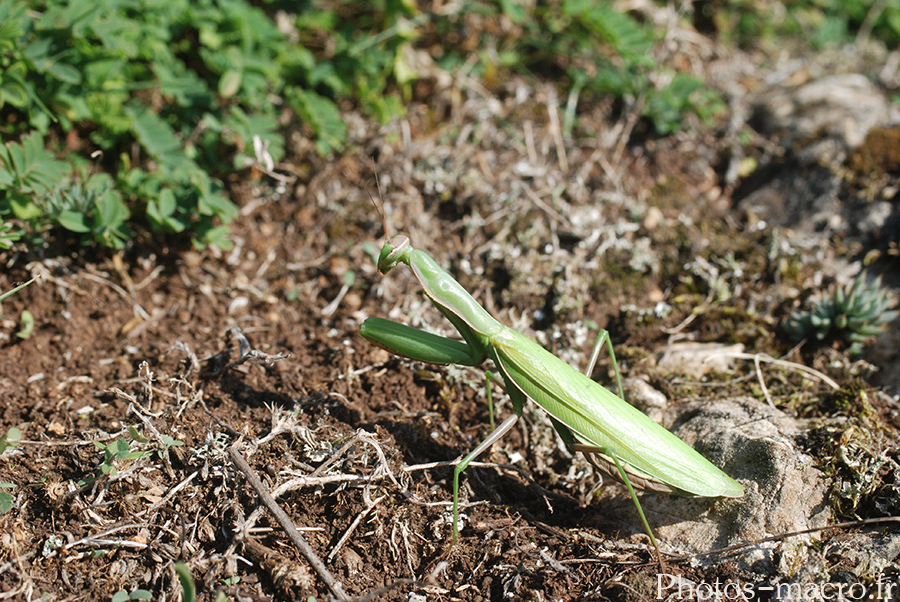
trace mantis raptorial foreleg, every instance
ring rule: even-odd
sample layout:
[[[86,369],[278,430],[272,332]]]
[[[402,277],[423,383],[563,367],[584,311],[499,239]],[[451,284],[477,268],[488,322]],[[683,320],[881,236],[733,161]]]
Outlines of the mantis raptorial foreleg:
[[[443,364],[477,365],[483,362],[486,357],[480,351],[465,343],[378,318],[370,318],[366,323],[371,332],[377,332],[379,336],[378,344],[384,348],[396,352],[402,348],[401,354],[411,359],[425,362]],[[513,402],[515,413],[508,418],[496,429],[494,423],[494,408],[491,381],[503,382],[492,373],[486,371],[486,394],[492,433],[470,453],[458,461],[454,470],[453,489],[453,530],[454,538],[458,536],[458,506],[459,474],[476,458],[510,430],[521,414],[524,398]]]

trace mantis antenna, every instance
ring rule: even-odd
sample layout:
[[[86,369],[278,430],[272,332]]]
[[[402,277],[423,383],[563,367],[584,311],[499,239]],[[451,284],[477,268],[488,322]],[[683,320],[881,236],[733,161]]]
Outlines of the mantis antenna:
[[[386,221],[386,214],[385,205],[378,175],[373,161],[372,166],[380,201],[380,207],[379,204],[371,194],[371,192],[367,190],[370,200],[374,206],[383,226],[385,240],[388,240],[388,229]]]

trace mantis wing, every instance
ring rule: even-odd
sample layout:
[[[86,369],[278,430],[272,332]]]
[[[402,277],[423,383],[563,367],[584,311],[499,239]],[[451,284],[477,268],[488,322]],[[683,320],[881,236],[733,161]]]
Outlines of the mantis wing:
[[[501,332],[491,336],[495,361],[510,383],[539,405],[558,422],[566,426],[584,446],[595,448],[610,458],[616,457],[640,480],[663,484],[677,493],[707,497],[739,497],[743,495],[743,487],[677,437],[616,395],[559,359],[527,337],[505,327]]]

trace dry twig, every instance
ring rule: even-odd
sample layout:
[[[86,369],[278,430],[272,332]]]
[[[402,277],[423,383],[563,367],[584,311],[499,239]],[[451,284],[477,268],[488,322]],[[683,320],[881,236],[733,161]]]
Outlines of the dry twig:
[[[229,448],[229,455],[236,467],[242,472],[261,500],[291,540],[307,560],[333,594],[342,599],[348,599],[341,585],[333,576],[312,548],[299,532],[291,520],[274,499],[267,488],[234,445]]]

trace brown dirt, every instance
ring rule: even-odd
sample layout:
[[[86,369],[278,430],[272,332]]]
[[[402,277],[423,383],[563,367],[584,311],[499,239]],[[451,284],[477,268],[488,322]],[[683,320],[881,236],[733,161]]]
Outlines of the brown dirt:
[[[75,255],[42,257],[6,254],[0,291],[40,271],[45,279],[3,303],[2,428],[20,427],[24,441],[0,463],[0,482],[15,483],[16,507],[0,517],[0,592],[13,599],[108,600],[118,591],[148,590],[157,599],[178,599],[172,562],[187,562],[197,583],[199,600],[212,600],[219,589],[233,600],[327,599],[329,592],[268,513],[254,514],[260,500],[227,456],[228,446],[236,445],[270,489],[295,481],[277,500],[351,597],[362,595],[402,579],[418,579],[387,592],[380,599],[408,600],[412,591],[439,600],[581,600],[653,598],[658,570],[623,487],[611,483],[595,496],[598,479],[581,459],[573,465],[534,410],[481,461],[498,463],[465,472],[466,525],[458,542],[450,542],[448,517],[453,461],[490,432],[480,372],[409,363],[369,344],[356,334],[361,320],[373,314],[435,329],[448,328],[405,269],[383,277],[375,272],[368,247],[379,248],[382,228],[366,194],[376,189],[365,157],[377,151],[390,228],[407,232],[503,320],[537,337],[568,360],[582,366],[593,341],[579,330],[587,319],[612,330],[626,375],[647,377],[674,398],[697,393],[663,378],[653,360],[669,329],[696,314],[691,330],[699,339],[738,343],[775,355],[789,346],[776,337],[775,317],[791,307],[797,289],[784,290],[784,281],[801,282],[812,264],[779,255],[772,233],[733,213],[722,179],[729,144],[708,133],[629,143],[621,154],[586,138],[566,145],[569,173],[563,172],[544,109],[546,89],[533,90],[525,106],[514,102],[514,83],[497,93],[502,114],[485,123],[464,107],[454,123],[433,127],[423,106],[410,111],[414,145],[406,148],[393,130],[363,135],[346,156],[330,163],[296,148],[295,166],[281,167],[300,174],[286,189],[258,174],[239,186],[243,212],[235,224],[235,250],[178,252],[143,248],[93,263]],[[739,577],[728,563],[701,568],[671,559],[668,571],[707,583]],[[255,350],[284,359],[221,368],[238,357],[231,327],[239,327]],[[522,122],[533,128],[539,170],[526,174],[519,163],[526,155]],[[117,471],[103,474],[104,445],[127,441],[130,453],[111,462]],[[37,323],[31,338],[17,339],[18,316],[28,308]],[[339,296],[348,270],[356,277],[331,317],[322,311]],[[772,393],[787,400],[798,381],[786,376]],[[583,122],[604,123],[609,108],[599,103]],[[662,300],[672,309],[661,318],[643,311]],[[700,256],[713,268],[691,265]]]

